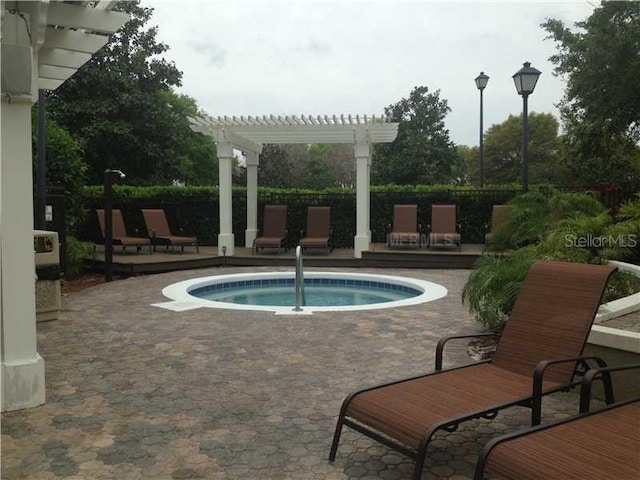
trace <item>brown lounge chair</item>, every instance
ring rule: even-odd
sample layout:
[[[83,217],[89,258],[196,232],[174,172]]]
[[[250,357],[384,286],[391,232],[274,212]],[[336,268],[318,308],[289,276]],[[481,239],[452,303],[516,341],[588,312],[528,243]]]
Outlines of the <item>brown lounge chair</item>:
[[[265,205],[264,210],[262,232],[262,236],[255,239],[254,244],[254,250],[256,253],[259,249],[272,248],[287,250],[285,244],[287,233],[287,205]]]
[[[416,245],[421,248],[421,235],[418,228],[417,217],[417,205],[394,205],[394,213],[393,228],[388,237],[387,246],[390,247],[408,245]]]
[[[138,237],[132,237],[127,234],[122,214],[119,209],[112,209],[112,233],[113,245],[122,245],[122,252],[126,254],[126,246],[135,246],[138,253],[144,245],[149,247],[149,254],[152,254],[150,241],[148,238]],[[96,211],[103,239],[106,241],[106,232],[105,213],[104,209],[97,209]]]
[[[445,344],[453,338],[471,338],[479,335],[464,335],[441,339],[436,349],[436,372],[365,389],[351,394],[344,400],[337,422],[329,459],[334,461],[343,425],[348,426],[416,460],[413,479],[420,479],[429,442],[438,430],[454,431],[461,422],[478,418],[494,418],[501,409],[516,405],[532,408],[532,425],[540,423],[542,399],[544,395],[566,389],[576,384],[573,380],[577,365],[587,360],[581,354],[609,277],[617,269],[611,266],[545,261],[538,261],[529,269],[492,360],[442,371],[442,357]],[[588,357],[604,367],[604,362],[594,357]]]
[[[181,236],[173,235],[169,227],[165,211],[161,209],[142,209],[142,212],[148,235],[155,251],[158,244],[166,245],[167,249],[174,246],[180,246],[183,253],[184,251],[184,246],[195,246],[196,253],[199,253],[198,241],[196,237]]]
[[[484,480],[487,473],[492,478],[504,480],[597,480],[605,479],[636,480],[640,477],[640,396],[608,406],[601,410],[589,412],[589,396],[593,379],[602,374],[609,375],[611,371],[640,368],[639,364],[591,370],[584,376],[581,392],[581,411],[578,415],[548,424],[494,438],[484,448],[476,465],[475,480]]]
[[[328,254],[331,249],[330,242],[331,237],[330,214],[330,207],[326,206],[308,207],[307,212],[307,222],[306,235],[301,239],[299,243],[303,250],[310,249],[324,249]]]
[[[485,235],[485,244],[490,243],[493,236],[494,235],[503,229],[505,225],[509,222],[511,215],[512,210],[512,206],[508,205],[494,205],[492,211],[491,227],[490,232]]]
[[[461,247],[461,235],[457,233],[456,214],[456,205],[433,205],[429,239],[429,247],[437,246],[456,246],[460,251]]]

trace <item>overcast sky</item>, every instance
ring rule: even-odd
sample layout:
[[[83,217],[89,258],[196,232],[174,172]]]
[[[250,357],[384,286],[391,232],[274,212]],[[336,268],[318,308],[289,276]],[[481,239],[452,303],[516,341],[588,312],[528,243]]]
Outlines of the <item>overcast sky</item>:
[[[552,74],[553,66],[547,59],[558,50],[539,25],[548,18],[561,19],[569,26],[587,18],[593,10],[593,1],[506,2],[444,2],[392,0],[274,1],[202,1],[143,0],[143,5],[155,8],[150,24],[159,26],[158,39],[171,47],[166,56],[183,72],[183,86],[178,90],[195,98],[201,108],[211,115],[285,115],[382,114],[385,107],[406,97],[415,86],[426,86],[448,101],[451,111],[445,119],[451,138],[456,144],[477,145],[479,134],[479,93],[473,80],[482,70],[491,77],[484,94],[484,126],[501,123],[510,115],[522,113],[522,98],[517,95],[511,76],[527,61],[542,72],[535,91],[529,98],[529,111],[557,113],[555,105],[562,98],[565,82]]]

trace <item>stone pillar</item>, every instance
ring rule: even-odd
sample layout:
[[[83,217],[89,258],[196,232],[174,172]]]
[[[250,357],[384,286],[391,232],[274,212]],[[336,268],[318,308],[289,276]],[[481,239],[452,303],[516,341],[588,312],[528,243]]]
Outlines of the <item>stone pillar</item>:
[[[233,151],[233,145],[225,141],[217,141],[217,152],[219,163],[219,208],[220,230],[218,237],[218,255],[234,256],[234,238],[232,222],[233,215],[232,208],[232,174],[234,162]]]
[[[2,213],[0,220],[0,253],[1,313],[0,317],[1,333],[1,373],[2,377],[1,400],[2,411],[14,410],[32,407],[45,403],[45,374],[44,361],[36,349],[35,264],[33,242],[33,196],[31,130],[31,114],[32,98],[28,96],[3,97],[1,105],[1,139],[2,153],[0,163],[0,206]]]
[[[362,252],[369,249],[371,232],[370,231],[370,194],[369,173],[371,158],[371,152],[370,143],[366,130],[362,128],[358,128],[355,132],[355,146],[354,150],[356,162],[357,173],[357,177],[356,181],[357,189],[356,203],[357,207],[356,216],[356,234],[354,238],[354,258],[362,258]]]
[[[258,172],[259,156],[257,152],[246,151],[247,187],[247,203],[246,207],[247,211],[247,227],[245,233],[245,248],[252,248],[254,240],[257,238],[257,204]]]

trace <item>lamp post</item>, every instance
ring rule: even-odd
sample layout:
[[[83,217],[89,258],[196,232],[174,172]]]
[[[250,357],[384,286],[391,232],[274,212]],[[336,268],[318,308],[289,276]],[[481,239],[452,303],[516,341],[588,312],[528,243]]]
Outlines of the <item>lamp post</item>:
[[[475,82],[477,87],[480,92],[480,113],[479,148],[479,173],[480,187],[482,188],[484,184],[484,179],[483,164],[484,160],[483,147],[483,91],[487,84],[490,76],[485,75],[484,72],[480,72],[480,74],[475,78]]]
[[[125,174],[120,170],[116,170],[106,169],[104,173],[104,199],[105,207],[104,211],[105,217],[105,281],[109,282],[112,281],[113,246],[113,220],[112,216],[113,194],[113,187],[112,189],[114,175],[118,175],[120,178],[124,178]]]
[[[528,96],[534,91],[536,84],[541,72],[531,66],[530,62],[525,62],[522,68],[515,73],[512,77],[514,81],[517,92],[523,97],[523,112],[522,149],[522,163],[521,168],[522,192],[525,193],[528,191]]]

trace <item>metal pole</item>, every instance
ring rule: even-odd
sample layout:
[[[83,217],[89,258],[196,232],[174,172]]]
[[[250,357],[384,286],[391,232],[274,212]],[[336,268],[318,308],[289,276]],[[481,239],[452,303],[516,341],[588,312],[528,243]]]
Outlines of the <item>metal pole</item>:
[[[480,187],[482,188],[484,185],[484,174],[483,165],[484,161],[483,144],[483,89],[480,89],[480,121],[479,144],[479,149],[480,153],[479,162],[479,171]]]
[[[521,174],[522,180],[522,192],[524,193],[528,192],[528,95],[524,93],[523,98],[523,121],[522,144],[522,170]]]
[[[46,134],[45,107],[45,89],[38,89],[38,122],[37,151],[38,163],[36,185],[36,228],[40,230],[46,230],[46,218],[45,214],[46,204]]]
[[[112,281],[113,244],[112,199],[113,195],[112,182],[113,175],[111,170],[106,170],[104,174],[104,181],[105,223],[105,281],[108,282]]]

